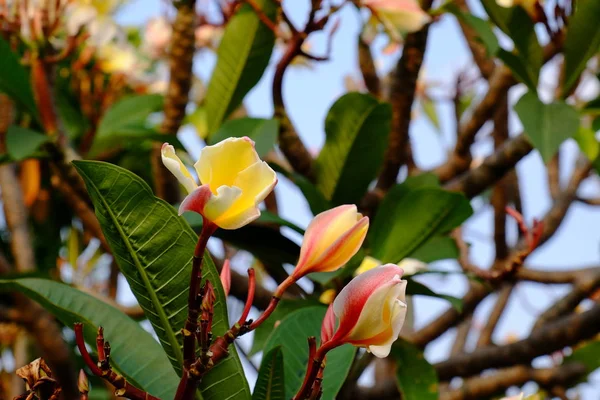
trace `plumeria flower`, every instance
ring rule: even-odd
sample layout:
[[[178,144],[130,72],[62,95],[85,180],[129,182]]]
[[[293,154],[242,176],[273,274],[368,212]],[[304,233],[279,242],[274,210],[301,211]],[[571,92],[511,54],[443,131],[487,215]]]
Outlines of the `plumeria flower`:
[[[197,48],[208,48],[214,50],[218,48],[219,44],[224,33],[224,28],[220,26],[217,26],[205,24],[198,27],[195,31],[195,44]]]
[[[405,295],[407,281],[401,279],[404,270],[393,264],[386,264],[370,270],[356,277],[345,286],[333,302],[324,319],[321,332],[322,342],[321,347],[331,349],[346,343],[365,348],[376,356],[382,358],[388,356],[393,343],[398,337],[405,320],[407,309]]]
[[[123,2],[123,0],[73,0],[67,8],[67,31],[70,36],[74,36],[85,26],[90,35],[89,42],[94,46],[101,46],[106,44],[113,40],[119,33],[119,27],[113,19],[112,15]]]
[[[348,262],[360,248],[365,238],[369,225],[369,219],[358,212],[356,205],[343,205],[318,214],[311,222],[306,230],[301,248],[300,257],[291,277],[296,280],[307,274],[315,272],[330,272],[338,269]]]
[[[228,138],[212,146],[207,146],[202,149],[199,160],[193,165],[198,174],[201,185],[197,185],[196,181],[175,153],[173,146],[166,143],[161,147],[162,162],[175,176],[189,193],[180,205],[179,212],[191,211],[201,214],[204,219],[224,229],[237,229],[257,219],[261,214],[258,206],[273,189],[277,182],[276,174],[265,161],[261,161],[255,149],[253,141],[247,137],[241,138]]]
[[[157,18],[153,18],[149,20],[145,28],[144,35],[144,49],[152,59],[157,59],[166,55],[166,52],[172,36],[172,27],[168,20],[164,17],[159,17]]]
[[[370,9],[373,14],[381,23],[394,42],[401,42],[403,34],[415,32],[431,21],[431,17],[426,12],[422,10],[417,0],[364,0],[363,5]]]
[[[114,43],[108,43],[98,48],[96,55],[99,67],[104,72],[109,74],[120,73],[126,76],[133,81],[138,81],[143,79],[143,73],[147,65],[139,56],[135,48],[131,45],[127,43],[120,44]]]
[[[412,275],[420,271],[427,269],[427,264],[419,260],[410,258],[406,258],[396,265],[403,270],[405,275]],[[363,259],[361,265],[357,269],[353,275],[357,276],[383,264],[378,260],[372,257],[368,256]]]

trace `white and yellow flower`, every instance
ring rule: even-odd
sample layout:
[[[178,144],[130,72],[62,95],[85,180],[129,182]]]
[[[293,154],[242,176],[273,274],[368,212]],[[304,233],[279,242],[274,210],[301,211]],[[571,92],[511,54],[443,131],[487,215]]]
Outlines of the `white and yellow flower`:
[[[198,174],[201,185],[197,185],[196,181],[175,153],[173,146],[165,143],[161,150],[163,164],[172,172],[189,193],[181,204],[179,212],[192,211],[200,214],[208,221],[224,229],[237,229],[257,219],[261,214],[258,206],[273,189],[277,182],[276,174],[265,161],[261,161],[254,147],[254,142],[246,136],[242,138],[229,138],[212,146],[207,146],[202,149],[199,160],[195,163],[194,168]]]

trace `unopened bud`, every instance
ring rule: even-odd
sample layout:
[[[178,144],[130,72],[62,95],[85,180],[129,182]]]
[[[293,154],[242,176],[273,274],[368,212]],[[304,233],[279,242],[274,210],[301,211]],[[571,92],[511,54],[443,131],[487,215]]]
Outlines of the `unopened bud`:
[[[79,373],[78,380],[78,389],[81,394],[87,394],[89,391],[89,382],[87,376],[83,370],[82,368]]]

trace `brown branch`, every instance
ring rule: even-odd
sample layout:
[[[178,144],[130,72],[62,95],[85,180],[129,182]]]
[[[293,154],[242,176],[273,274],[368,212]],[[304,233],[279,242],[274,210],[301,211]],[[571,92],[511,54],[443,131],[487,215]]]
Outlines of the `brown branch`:
[[[381,190],[386,191],[395,184],[399,170],[406,160],[405,146],[409,140],[409,127],[416,86],[425,51],[429,28],[428,24],[419,31],[406,35],[403,51],[392,76],[390,99],[393,111],[392,118],[392,126],[389,138],[389,143],[386,152],[381,172],[380,172],[376,187]],[[432,4],[432,0],[427,0],[422,3],[423,10],[428,11]]]
[[[446,182],[452,179],[456,176],[468,170],[471,160],[470,147],[474,143],[476,135],[484,124],[493,116],[494,111],[499,104],[499,100],[506,96],[509,89],[517,83],[510,69],[505,66],[501,65],[495,68],[489,79],[489,85],[487,93],[474,109],[472,113],[467,120],[460,124],[458,138],[453,153],[448,161],[434,171],[439,178],[441,182]],[[550,43],[544,47],[544,60],[547,61],[554,57],[558,50],[555,43]]]
[[[471,328],[473,318],[472,314],[469,315],[457,326],[455,339],[450,352],[451,355],[461,354],[461,353],[465,352],[465,347]]]
[[[562,284],[573,283],[579,279],[582,276],[594,271],[600,270],[600,266],[593,266],[579,269],[547,270],[548,269],[543,270],[535,268],[522,267],[515,275],[518,280],[529,281],[550,284]]]
[[[163,133],[169,135],[176,135],[184,118],[192,80],[192,68],[195,51],[195,32],[197,15],[195,9],[195,0],[191,0],[183,2],[178,2],[177,13],[174,21],[169,54],[169,63],[170,77],[166,95],[164,101],[164,120],[159,130]],[[171,203],[178,202],[180,192],[178,183],[162,164],[161,159],[160,144],[156,143],[153,147],[151,158],[152,169],[155,181],[155,191],[157,196]]]
[[[470,49],[474,60],[484,78],[489,79],[494,71],[495,65],[493,58],[488,57],[486,47],[481,42],[477,33],[467,24],[460,18],[456,18],[460,26],[464,36]],[[453,3],[462,11],[471,14],[471,12],[465,0],[457,0]]]
[[[561,189],[560,184],[560,162],[559,153],[556,153],[549,162],[547,166],[548,184],[550,195],[553,200],[557,198],[559,194]]]
[[[440,395],[440,400],[475,400],[501,394],[507,389],[512,386],[521,386],[530,381],[534,381],[543,387],[555,384],[566,384],[571,383],[586,373],[586,369],[584,365],[579,363],[571,363],[552,368],[542,369],[535,369],[524,366],[517,366],[503,369],[490,376],[485,376],[472,378],[465,380],[459,389],[451,390]]]
[[[449,190],[462,192],[469,198],[473,198],[481,193],[500,179],[513,168],[519,161],[533,150],[533,146],[523,134],[521,134],[509,140],[493,154],[485,158],[481,165],[468,171],[448,182],[443,187]]]
[[[580,275],[575,282],[568,293],[540,315],[537,319],[532,330],[535,331],[539,329],[550,321],[552,321],[573,311],[580,303],[591,295],[594,291],[600,287],[600,270],[596,269],[593,269],[584,274]]]
[[[595,305],[589,310],[580,314],[564,317],[534,332],[526,339],[503,346],[490,346],[479,349],[472,353],[459,355],[435,365],[440,380],[448,380],[456,376],[465,377],[473,375],[490,368],[498,368],[527,363],[539,356],[551,353],[576,344],[583,340],[593,337],[600,331],[600,326],[597,322],[600,317],[600,305]]]
[[[424,347],[429,343],[436,339],[449,329],[457,324],[466,316],[471,314],[477,306],[490,292],[489,288],[477,282],[471,281],[469,290],[462,299],[463,306],[460,312],[454,308],[450,308],[434,320],[424,327],[408,336],[407,339],[419,347]]]
[[[380,98],[382,94],[381,87],[381,82],[376,69],[370,46],[363,40],[362,35],[358,34],[358,54],[359,68],[365,85],[369,93],[378,98]]]
[[[506,239],[506,208],[508,204],[508,176],[498,181],[492,190],[491,202],[494,212],[494,232],[495,258],[496,264],[506,259],[509,255],[509,251]],[[507,95],[503,97],[494,117],[494,129],[493,133],[494,145],[494,150],[497,151],[508,140],[509,134],[508,118],[509,116]]]
[[[70,352],[62,338],[61,331],[51,315],[36,303],[21,294],[13,294],[18,309],[31,317],[23,322],[23,326],[35,337],[35,341],[54,370],[66,396],[74,398],[78,393],[73,381],[75,374],[74,364],[70,357]],[[13,165],[0,165],[0,183],[7,227],[11,230],[11,247],[15,261],[16,272],[26,272],[35,270],[36,262],[27,221],[27,213],[24,205],[20,186],[13,169]],[[0,95],[0,111],[3,115],[1,119],[0,136],[2,140],[12,116],[12,105],[8,97]]]
[[[495,305],[490,314],[487,322],[480,334],[477,344],[478,348],[493,344],[492,343],[492,336],[497,325],[503,314],[515,284],[509,283],[505,283],[501,288],[498,293]]]
[[[280,148],[294,170],[310,179],[314,179],[313,162],[312,157],[301,140],[288,116],[283,98],[283,78],[286,70],[293,60],[299,53],[304,40],[304,35],[296,34],[290,41],[286,50],[276,67],[272,87],[272,93],[274,109],[274,117],[279,119],[280,123],[278,140]]]

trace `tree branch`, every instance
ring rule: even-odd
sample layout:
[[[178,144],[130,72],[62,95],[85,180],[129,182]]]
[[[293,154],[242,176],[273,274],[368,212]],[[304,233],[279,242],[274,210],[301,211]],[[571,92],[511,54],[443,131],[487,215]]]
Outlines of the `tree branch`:
[[[517,364],[529,363],[536,357],[554,352],[595,336],[600,330],[600,326],[597,322],[600,317],[600,305],[598,304],[583,313],[562,318],[532,333],[527,339],[503,346],[488,346],[477,350],[472,353],[459,355],[435,365],[440,380],[448,380],[456,376],[465,377],[476,374],[486,369],[507,367]]]
[[[381,190],[386,191],[395,184],[400,167],[404,164],[406,157],[405,147],[409,139],[409,127],[416,86],[425,51],[429,28],[428,24],[419,31],[406,35],[403,51],[392,76],[390,99],[393,111],[392,118],[392,126],[389,138],[389,143],[376,187]],[[432,4],[433,0],[425,0],[422,5],[423,10],[428,11]]]

